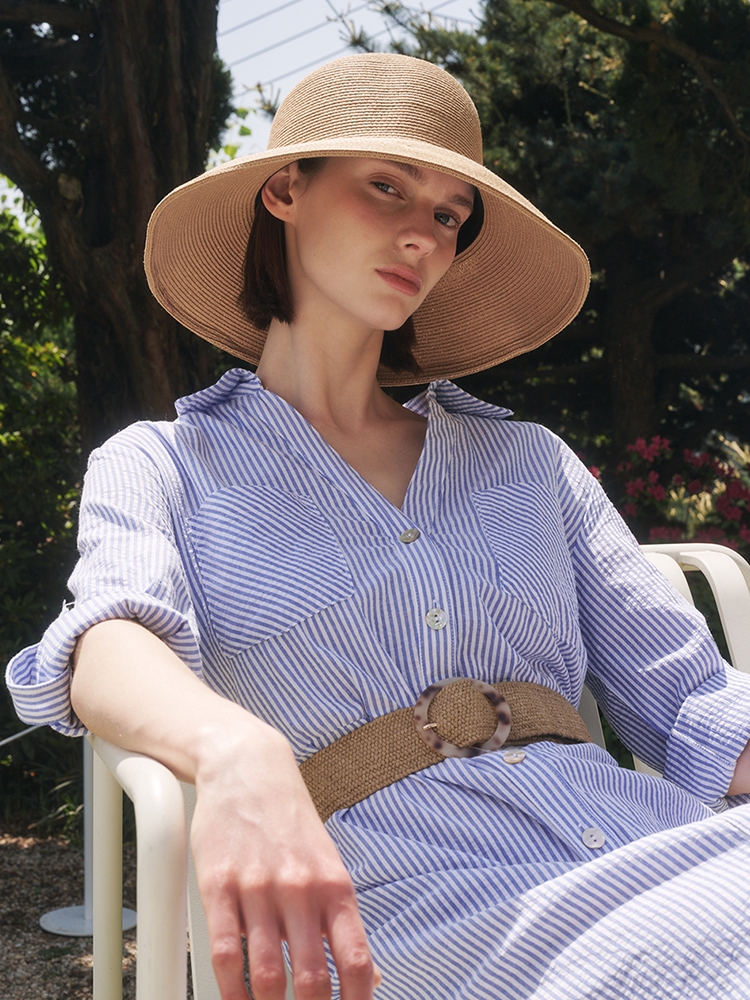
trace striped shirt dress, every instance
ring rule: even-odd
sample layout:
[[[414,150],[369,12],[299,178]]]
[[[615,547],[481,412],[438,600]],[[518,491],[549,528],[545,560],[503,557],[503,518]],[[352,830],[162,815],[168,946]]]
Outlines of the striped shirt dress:
[[[69,662],[77,635],[102,619],[134,618],[158,635],[211,687],[267,720],[287,736],[300,762],[328,743],[380,715],[412,704],[427,685],[449,677],[528,681],[549,686],[577,705],[585,680],[626,745],[666,775],[661,779],[622,769],[598,745],[535,743],[512,755],[500,751],[466,759],[447,759],[334,814],[326,824],[353,878],[375,958],[384,975],[379,1000],[620,1000],[750,998],[750,797],[724,798],[738,756],[750,738],[750,679],[723,662],[701,618],[650,566],[595,480],[557,436],[537,425],[507,420],[510,412],[477,400],[447,381],[438,381],[406,405],[429,419],[425,447],[400,510],[357,474],[292,407],[244,370],[231,370],[213,387],[178,401],[176,422],[133,424],[91,455],[80,516],[80,561],[69,583],[76,600],[50,627],[39,644],[16,655],[6,676],[20,716],[75,736],[85,731],[69,707]]]

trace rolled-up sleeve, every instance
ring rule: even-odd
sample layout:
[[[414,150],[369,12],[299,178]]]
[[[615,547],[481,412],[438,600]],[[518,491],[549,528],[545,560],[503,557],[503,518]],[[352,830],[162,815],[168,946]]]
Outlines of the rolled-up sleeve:
[[[568,515],[569,538],[576,576],[580,623],[588,658],[588,684],[615,730],[629,749],[681,786],[709,803],[726,794],[738,757],[750,738],[750,677],[723,661],[702,615],[678,594],[646,559],[620,516],[597,483],[573,454],[564,449],[562,459],[561,502]]]
[[[85,733],[70,704],[71,657],[78,637],[94,624],[111,619],[133,619],[161,638],[197,675],[202,674],[198,630],[186,579],[185,565],[175,533],[174,514],[180,503],[179,480],[153,425],[137,424],[111,439],[91,455],[82,497],[79,528],[79,561],[68,585],[76,601],[49,626],[40,643],[19,652],[7,667],[6,682],[20,718],[30,723],[43,723],[71,736]]]

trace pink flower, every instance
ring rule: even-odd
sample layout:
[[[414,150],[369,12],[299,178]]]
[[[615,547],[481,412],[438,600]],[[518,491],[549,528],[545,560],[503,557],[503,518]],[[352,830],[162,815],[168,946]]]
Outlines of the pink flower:
[[[686,462],[695,469],[701,468],[708,464],[710,464],[712,460],[710,455],[706,452],[696,453],[688,449],[685,449],[683,455]]]
[[[724,495],[728,500],[745,501],[750,500],[750,490],[747,489],[738,478],[733,478],[727,483],[727,487]]]
[[[658,473],[653,469],[648,475],[648,482],[653,485],[659,481],[659,477]]]
[[[591,466],[587,469],[593,477],[599,481],[601,481],[601,474],[600,469],[596,466]]]
[[[625,486],[625,491],[627,496],[636,497],[645,489],[646,484],[644,480],[640,477],[636,479],[628,481]]]
[[[632,469],[632,463],[627,461],[623,461],[618,464],[617,469],[618,472],[630,472]]]
[[[702,492],[703,488],[703,485],[701,481],[696,479],[690,482],[687,488],[689,494],[694,495]]]
[[[718,527],[710,526],[695,533],[695,540],[701,542],[715,542],[728,545],[736,549],[736,543],[732,544],[730,540],[726,538],[724,532]]]
[[[650,493],[653,499],[657,501],[661,501],[665,499],[666,495],[666,491],[663,485],[656,485],[651,488]]]
[[[746,542],[750,544],[750,527],[746,526],[741,526],[739,529],[739,534],[741,539]]]
[[[673,485],[680,486],[684,484],[684,478],[681,474],[677,473],[672,478]]]
[[[623,505],[621,513],[626,517],[635,517],[638,512],[638,506],[634,503],[628,503]]]
[[[654,542],[664,541],[668,542],[675,541],[681,541],[684,537],[684,533],[682,529],[678,527],[655,527],[650,530],[649,541]]]

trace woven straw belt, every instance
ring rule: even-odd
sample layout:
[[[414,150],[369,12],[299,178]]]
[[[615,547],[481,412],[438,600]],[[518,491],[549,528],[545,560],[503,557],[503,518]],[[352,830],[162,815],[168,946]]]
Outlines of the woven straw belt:
[[[469,757],[505,746],[514,746],[542,741],[565,743],[593,742],[577,710],[562,696],[549,688],[532,683],[511,681],[490,685],[471,679],[435,683],[424,691],[414,707],[399,709],[365,724],[317,752],[300,766],[301,772],[319,814],[324,822],[336,811],[353,805],[379,790],[418,771],[440,762],[448,756]]]

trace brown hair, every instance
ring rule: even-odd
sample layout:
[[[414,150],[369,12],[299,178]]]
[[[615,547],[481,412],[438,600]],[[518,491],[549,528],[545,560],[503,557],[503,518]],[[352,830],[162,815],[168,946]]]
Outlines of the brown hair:
[[[244,263],[243,288],[238,301],[245,315],[258,329],[268,329],[273,318],[287,324],[293,321],[294,310],[288,279],[284,223],[266,210],[260,190],[255,201],[253,223],[248,240]],[[385,331],[380,356],[380,364],[394,372],[406,372],[417,376],[422,372],[412,352],[417,336],[410,316],[399,329]],[[327,157],[299,159],[298,163],[301,173],[313,176],[324,167]]]

